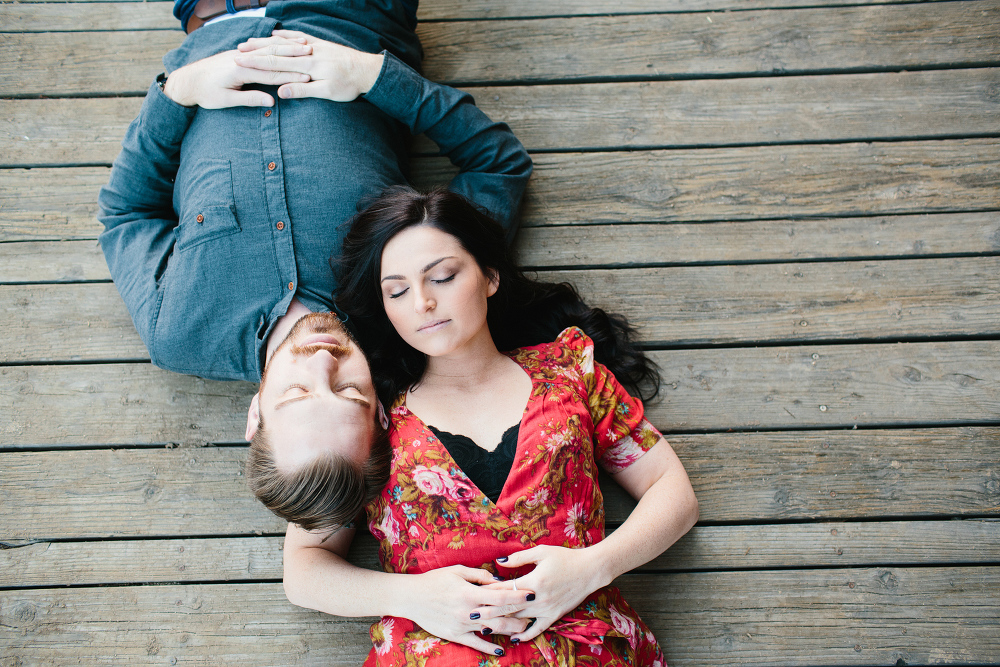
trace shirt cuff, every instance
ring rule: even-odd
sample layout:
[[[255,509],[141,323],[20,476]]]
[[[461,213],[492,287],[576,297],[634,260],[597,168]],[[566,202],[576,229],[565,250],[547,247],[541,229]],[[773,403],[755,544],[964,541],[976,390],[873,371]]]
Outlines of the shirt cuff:
[[[162,91],[155,81],[151,86],[144,100],[139,116],[141,123],[142,130],[154,137],[160,142],[170,144],[180,144],[184,137],[192,120],[197,112],[198,107],[186,107],[173,101]]]
[[[411,119],[415,111],[416,101],[425,91],[426,79],[386,50],[382,51],[383,59],[382,68],[376,81],[368,92],[363,95],[364,99],[371,103],[392,118],[411,126]]]

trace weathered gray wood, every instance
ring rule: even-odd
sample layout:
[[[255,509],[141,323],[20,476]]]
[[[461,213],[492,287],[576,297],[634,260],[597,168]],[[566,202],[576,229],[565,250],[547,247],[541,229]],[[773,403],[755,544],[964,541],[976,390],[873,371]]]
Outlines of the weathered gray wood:
[[[535,169],[522,213],[523,226],[625,222],[683,222],[897,214],[994,210],[1000,205],[1000,141],[993,139],[969,139],[952,141],[844,144],[819,146],[772,146],[699,150],[692,149],[602,153],[540,154],[534,156]],[[107,182],[108,169],[102,166],[61,169],[0,169],[0,241],[96,237],[102,227],[95,220],[97,191]],[[414,159],[415,184],[422,188],[447,182],[454,170],[440,158]]]
[[[989,563],[1000,558],[1000,520],[971,519],[956,521],[913,521],[695,527],[664,554],[638,569],[642,572],[741,568],[864,567],[895,564]],[[282,536],[260,537],[29,543],[0,550],[0,587],[123,584],[145,582],[200,582],[277,580],[282,578]],[[365,531],[355,537],[348,559],[357,566],[379,570],[377,541]]]
[[[0,367],[0,411],[5,417],[0,424],[0,441],[6,445],[111,443],[197,443],[240,440],[244,431],[246,410],[257,386],[246,383],[216,382],[162,371],[146,363],[58,367]]]
[[[540,81],[603,77],[662,77],[869,69],[897,69],[996,62],[1000,56],[1000,12],[994,2],[937,2],[914,5],[734,12],[711,15],[711,23],[704,14],[669,14],[611,17],[588,17],[426,24],[418,30],[425,48],[425,74],[432,80],[449,82]]]
[[[687,469],[699,499],[702,522],[873,519],[912,516],[1000,515],[1000,488],[997,465],[1000,431],[994,428],[689,435],[672,436],[670,440]],[[235,535],[284,532],[284,523],[265,510],[247,491],[241,475],[246,450],[240,447],[202,448],[1,452],[0,541],[47,540],[76,538]],[[602,481],[609,524],[620,523],[635,504],[610,478]]]
[[[937,142],[855,143],[832,145],[649,151],[612,153],[542,154],[533,156],[535,167],[522,214],[524,226],[618,222],[706,221],[841,215],[846,216],[994,209],[1000,204],[1000,142],[991,138]],[[449,172],[439,161],[420,166],[416,181],[420,186],[444,180]]]
[[[698,13],[431,23],[417,28],[425,49],[424,72],[429,79],[449,83],[474,83],[626,77],[656,78],[690,76],[871,69],[897,69],[994,63],[1000,61],[1000,18],[992,1],[928,3],[924,5],[812,8],[783,11],[764,10],[707,15]],[[184,36],[179,30],[78,33],[0,33],[0,95],[91,94],[142,94],[162,67],[160,56],[180,44]]]
[[[0,243],[0,283],[49,282],[71,282],[83,280],[110,280],[110,274],[99,244],[93,240],[82,241],[50,242],[45,241],[14,243]]]
[[[172,3],[168,1],[135,2],[131,0],[107,0],[103,3],[86,0],[23,0],[17,3],[0,4],[0,23],[7,32],[93,31],[153,29],[180,29],[180,24],[172,13]],[[419,6],[418,17],[420,21],[470,19],[522,18],[540,16],[603,15],[611,14],[739,10],[815,6],[814,0],[672,0],[630,0],[610,6],[606,3],[589,0],[578,2],[515,2],[495,3],[482,0],[470,1],[461,0],[435,1],[424,0]],[[844,5],[906,2],[910,0],[824,0],[824,5]],[[64,6],[68,2],[80,2],[74,6]]]
[[[712,350],[679,350],[650,355],[661,366],[664,401],[648,409],[655,424],[666,430],[849,426],[996,421],[1000,416],[1000,342],[982,342],[784,347]],[[801,319],[800,326],[807,327],[809,321]]]
[[[623,592],[661,641],[671,665],[789,664],[844,665],[950,662],[987,664],[1000,650],[1000,574],[995,567],[971,567],[846,569],[747,573],[696,573],[671,575],[631,575],[618,580]],[[19,590],[0,593],[1,660],[28,662],[82,660],[90,664],[119,661],[159,664],[171,658],[191,664],[359,664],[369,649],[365,619],[335,619],[293,607],[286,602],[280,584],[223,584],[215,585]]]
[[[1000,343],[996,341],[677,350],[650,354],[663,371],[662,402],[648,408],[652,421],[665,430],[820,427],[996,421],[1000,415]],[[0,425],[0,440],[7,446],[156,443],[238,442],[245,427],[245,413],[254,385],[207,381],[163,371],[146,364],[103,364],[83,366],[0,366],[0,407],[6,418]]]
[[[636,225],[606,225],[526,228],[519,233],[516,245],[521,265],[533,268],[632,265],[668,262],[682,264],[706,262],[755,261],[791,261],[829,258],[848,259],[909,256],[926,257],[943,254],[994,253],[1000,251],[1000,212],[979,213],[765,221],[735,223]],[[83,241],[0,243],[0,283],[67,282],[111,279],[100,247],[92,239]],[[79,234],[98,231],[90,223]]]
[[[110,170],[107,166],[65,169],[0,169],[0,241],[50,240],[67,239],[96,239],[103,227],[96,219],[98,190],[108,181]]]
[[[468,88],[489,117],[507,122],[529,150],[575,150],[597,148],[710,146],[742,144],[859,140],[988,134],[1000,131],[1000,68],[920,72],[718,80]],[[142,98],[0,100],[0,132],[10,138],[2,161],[10,165],[110,163],[118,153],[126,127],[138,113]],[[425,139],[416,143],[415,151],[436,154],[437,146]]]
[[[593,225],[529,227],[519,231],[516,245],[519,261],[529,267],[557,267],[644,264],[668,261],[676,263],[795,260],[831,258],[852,259],[863,257],[917,256],[954,253],[991,253],[1000,251],[1000,212],[981,213],[759,221],[740,223],[633,225]]]
[[[653,345],[907,338],[923,336],[1000,334],[1000,259],[993,257],[906,260],[874,260],[858,262],[771,264],[540,272],[542,279],[575,284],[590,304],[627,315],[639,329],[644,341]],[[60,361],[149,359],[113,283],[88,283],[68,285],[0,285],[0,337],[8,342],[0,351],[0,362],[26,363]],[[672,261],[669,248],[659,261]]]

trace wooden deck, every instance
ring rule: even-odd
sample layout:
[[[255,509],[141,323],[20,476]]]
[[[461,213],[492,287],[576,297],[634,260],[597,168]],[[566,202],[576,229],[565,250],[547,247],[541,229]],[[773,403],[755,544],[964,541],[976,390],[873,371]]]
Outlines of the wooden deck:
[[[685,462],[701,502],[702,522],[667,554],[618,582],[659,637],[671,665],[1000,665],[1000,1],[910,3],[855,0],[424,0],[421,14],[427,76],[469,89],[490,115],[510,122],[536,162],[518,245],[522,262],[548,277],[573,279],[594,302],[632,315],[663,369],[665,398],[649,410]],[[281,524],[253,501],[241,478],[242,424],[253,386],[183,377],[153,368],[119,298],[97,246],[96,195],[164,52],[182,41],[168,2],[0,3],[0,665],[98,664],[357,665],[368,649],[367,620],[340,620],[290,606],[281,591]],[[450,169],[417,140],[419,183],[443,181]],[[619,490],[609,490],[608,520],[620,523],[630,506]],[[376,567],[374,541],[357,539],[355,561]]]

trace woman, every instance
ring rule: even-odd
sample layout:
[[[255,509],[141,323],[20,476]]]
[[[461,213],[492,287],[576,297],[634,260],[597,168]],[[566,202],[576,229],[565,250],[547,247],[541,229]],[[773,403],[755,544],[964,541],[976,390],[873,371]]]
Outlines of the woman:
[[[366,665],[475,665],[487,650],[498,656],[487,664],[661,664],[665,661],[653,635],[610,584],[619,575],[651,560],[687,531],[697,519],[697,503],[683,467],[668,444],[642,416],[642,407],[595,357],[594,341],[575,326],[552,337],[551,328],[578,321],[596,334],[607,361],[632,385],[652,375],[648,363],[629,343],[624,322],[585,308],[570,288],[526,281],[506,255],[501,228],[459,196],[442,190],[425,195],[395,188],[358,216],[346,240],[338,273],[343,299],[337,303],[349,316],[369,357],[382,399],[391,398],[393,460],[388,485],[367,508],[370,530],[380,541],[380,557],[388,574],[361,571],[342,561],[353,532],[340,530],[325,542],[292,526],[286,551],[286,591],[294,602],[340,615],[383,615],[371,629],[374,648]],[[639,503],[626,522],[607,539],[595,464],[600,462]],[[323,563],[338,569],[338,584],[317,590],[310,575]],[[502,347],[540,342],[503,355],[496,342]],[[496,645],[482,637],[496,634]]]

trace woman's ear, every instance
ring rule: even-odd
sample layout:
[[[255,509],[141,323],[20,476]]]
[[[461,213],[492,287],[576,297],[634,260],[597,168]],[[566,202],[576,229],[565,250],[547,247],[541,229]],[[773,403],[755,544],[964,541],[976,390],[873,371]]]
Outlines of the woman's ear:
[[[487,269],[486,276],[489,282],[488,293],[488,297],[492,296],[498,291],[500,280],[499,272],[494,269]]]

